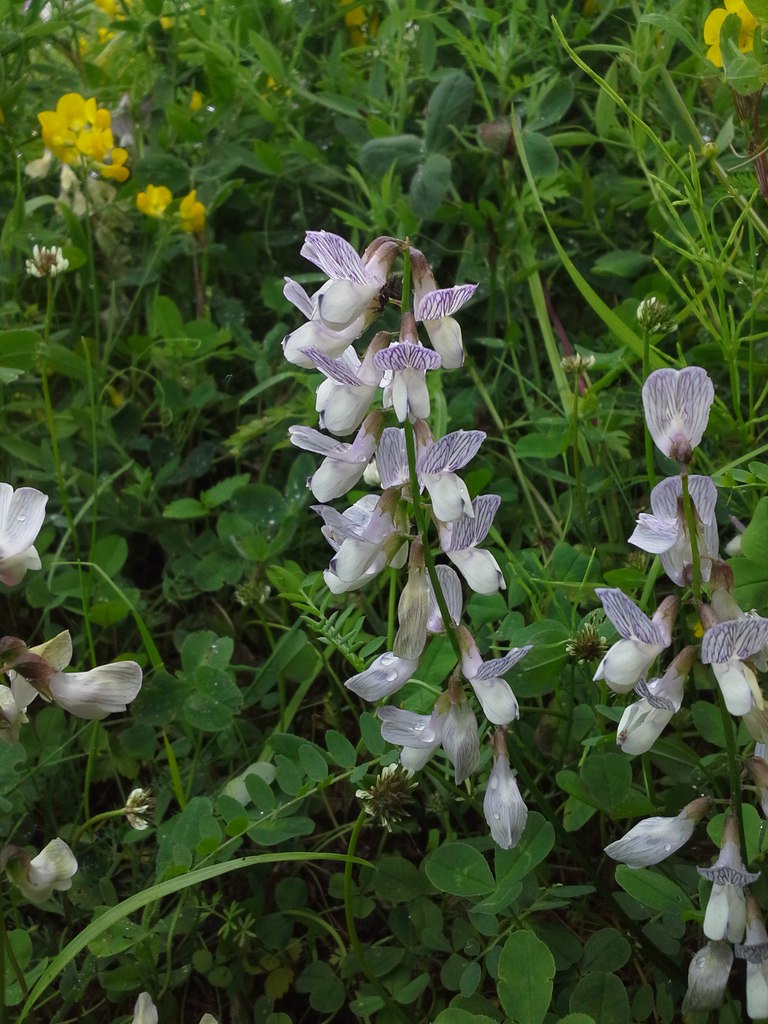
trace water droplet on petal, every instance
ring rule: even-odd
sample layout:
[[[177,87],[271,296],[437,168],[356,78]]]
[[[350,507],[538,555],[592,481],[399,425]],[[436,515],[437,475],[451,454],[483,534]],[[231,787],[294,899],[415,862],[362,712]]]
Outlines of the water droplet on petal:
[[[20,522],[22,522],[26,521],[26,517],[27,518],[25,514],[18,514],[16,519]]]

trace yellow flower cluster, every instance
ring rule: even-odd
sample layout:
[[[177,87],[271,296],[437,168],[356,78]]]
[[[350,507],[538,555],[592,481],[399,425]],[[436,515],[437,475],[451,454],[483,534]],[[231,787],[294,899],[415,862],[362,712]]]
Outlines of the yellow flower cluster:
[[[100,173],[102,177],[122,182],[129,177],[129,169],[124,166],[128,156],[126,149],[114,146],[114,139],[111,127],[111,115],[106,108],[97,108],[96,98],[85,99],[78,93],[67,93],[60,98],[54,111],[43,111],[37,115],[42,128],[42,135],[45,146],[65,164],[74,165],[86,162]]]
[[[377,14],[369,12],[364,6],[357,4],[352,0],[349,6],[345,0],[341,0],[341,6],[346,8],[344,12],[344,20],[351,45],[356,46],[362,46],[376,37],[379,25],[379,19]]]
[[[725,6],[712,10],[706,19],[703,30],[704,41],[708,46],[707,59],[718,67],[724,67],[720,45],[720,35],[723,23],[730,14],[736,14],[740,21],[740,29],[738,41],[739,50],[743,53],[752,51],[754,44],[754,33],[758,25],[758,21],[748,8],[744,0],[724,0]]]
[[[205,224],[206,209],[203,203],[197,200],[197,190],[191,190],[189,194],[181,200],[178,211],[179,221],[179,226],[183,231],[196,234],[202,232]],[[139,211],[148,216],[159,218],[163,217],[167,208],[173,200],[173,196],[170,190],[165,186],[155,186],[149,183],[145,191],[139,193],[136,198],[136,205]]]

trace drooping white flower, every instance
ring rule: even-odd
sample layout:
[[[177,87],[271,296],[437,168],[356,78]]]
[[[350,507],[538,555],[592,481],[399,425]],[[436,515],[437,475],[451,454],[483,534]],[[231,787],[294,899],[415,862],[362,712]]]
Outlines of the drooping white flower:
[[[682,464],[690,462],[693,450],[699,445],[707,425],[711,406],[714,400],[714,386],[706,371],[698,367],[687,367],[679,371],[667,368],[654,371],[647,377],[642,390],[642,397],[648,429],[657,447],[668,457]]]
[[[486,718],[492,723],[499,726],[506,725],[519,717],[519,709],[517,700],[510,686],[502,677],[532,649],[530,645],[520,648],[515,648],[502,658],[483,661],[476,643],[466,627],[460,626],[457,632],[462,653],[462,672],[472,687],[482,707]]]
[[[763,921],[759,905],[753,896],[749,895],[746,900],[746,936],[743,945],[736,945],[734,950],[736,957],[746,961],[746,1007],[748,1016],[753,1020],[762,1020],[768,1017],[768,936]]]
[[[611,858],[632,868],[646,867],[659,863],[675,852],[691,838],[696,824],[704,814],[710,805],[709,798],[703,797],[691,802],[675,817],[653,817],[642,820],[623,837],[607,846],[604,851]]]
[[[400,493],[398,489],[387,489],[381,496],[366,495],[343,513],[327,505],[311,506],[324,520],[322,532],[336,552],[330,563],[330,573],[340,581],[344,589],[352,589],[363,585],[390,563],[396,565],[396,557],[404,558],[407,553],[407,541],[403,542],[404,523],[400,507]]]
[[[151,997],[148,992],[142,992],[137,999],[134,1008],[134,1012],[131,1024],[158,1024],[158,1010]],[[218,1024],[216,1018],[209,1013],[205,1013],[201,1018],[199,1024]]]
[[[307,319],[306,323],[284,337],[282,344],[283,353],[286,360],[295,365],[305,368],[313,368],[317,362],[308,351],[318,351],[330,358],[341,357],[349,347],[364,331],[370,318],[363,312],[342,330],[332,330],[320,318],[318,303],[319,292],[310,297],[302,286],[290,278],[286,278],[283,294]]]
[[[345,682],[345,686],[364,699],[372,702],[391,695],[403,687],[413,675],[418,665],[418,659],[409,659],[397,657],[393,652],[386,652],[376,658],[369,668],[351,677]]]
[[[34,542],[43,524],[48,496],[33,487],[22,487],[15,490],[8,483],[0,483],[0,581],[9,586],[17,584],[29,569],[40,569],[41,563]]]
[[[414,312],[416,320],[423,323],[433,348],[440,354],[444,369],[458,368],[463,364],[464,356],[461,328],[453,316],[474,294],[478,285],[468,284],[438,290],[434,276],[423,254],[414,247],[410,251],[414,285]]]
[[[476,454],[486,436],[485,432],[460,430],[448,434],[426,447],[419,456],[416,466],[419,482],[428,492],[432,501],[433,512],[437,519],[445,523],[457,520],[464,514],[473,517],[474,513],[470,496],[465,483],[455,472],[467,465]]]
[[[460,785],[477,769],[479,762],[479,748],[478,725],[476,717],[463,695],[461,688],[451,684],[450,708],[443,724],[442,745],[445,752],[454,769],[454,777],[456,785]]]
[[[689,967],[687,992],[682,1005],[682,1013],[686,1014],[698,1010],[714,1010],[722,1005],[733,960],[733,950],[730,942],[709,942],[693,956]]]
[[[108,665],[98,666],[86,672],[72,673],[57,672],[53,675],[49,684],[51,696],[56,703],[75,716],[86,720],[100,720],[111,714],[125,711],[138,694],[142,684],[142,668],[134,661],[119,661]]]
[[[461,584],[458,576],[452,567],[440,564],[435,567],[442,593],[447,607],[450,620],[453,626],[458,626],[461,617],[463,602]],[[445,632],[446,626],[443,620],[432,586],[431,579],[428,579],[429,597],[429,603],[427,623],[427,633],[432,634],[437,634]]]
[[[647,683],[639,682],[634,689],[642,696],[640,700],[628,706],[624,711],[617,730],[617,743],[624,753],[635,755],[649,751],[673,716],[681,708],[686,678],[697,655],[694,647],[686,647],[672,662],[662,677],[654,679]]]
[[[506,587],[498,562],[489,551],[476,547],[486,538],[501,500],[497,494],[479,495],[472,503],[473,516],[464,515],[454,522],[438,524],[441,549],[459,570],[472,590],[481,594],[491,594]]]
[[[49,899],[54,891],[65,891],[71,889],[72,879],[78,868],[77,861],[68,845],[58,837],[49,842],[42,851],[32,858],[23,850],[12,847],[3,851],[2,859],[6,866],[10,879],[21,891],[26,899],[34,903],[44,903]]]
[[[366,419],[352,444],[338,441],[311,428],[302,426],[290,426],[289,431],[291,443],[301,449],[324,455],[322,464],[309,480],[308,485],[317,501],[327,502],[346,494],[358,481],[374,455],[383,426],[383,413],[375,412]]]
[[[527,820],[527,808],[521,796],[515,774],[510,767],[506,741],[503,730],[497,729],[493,737],[494,761],[487,785],[483,804],[484,814],[494,840],[502,849],[511,849],[517,845],[524,831]]]
[[[746,923],[746,910],[744,888],[757,880],[760,873],[751,873],[747,871],[741,857],[739,842],[739,832],[737,820],[733,814],[727,816],[720,853],[713,867],[696,869],[700,875],[713,883],[707,904],[703,927],[704,934],[713,941],[725,939],[734,944],[744,941]]]
[[[399,600],[397,614],[399,627],[393,645],[393,652],[400,657],[414,659],[421,657],[427,638],[427,622],[429,607],[429,592],[421,542],[415,539],[411,545],[409,557],[408,578]]]
[[[374,240],[366,249],[362,259],[346,240],[335,234],[322,230],[307,232],[300,254],[322,270],[330,279],[316,296],[319,317],[326,326],[333,330],[342,330],[371,310],[386,282],[393,259],[400,248],[400,243],[393,238],[382,236]]]
[[[20,705],[15,698],[11,687],[0,684],[0,742],[16,743],[19,737],[21,725],[26,724],[28,719],[25,713],[26,705]]]
[[[597,588],[595,592],[602,604],[606,614],[621,637],[608,651],[600,663],[593,680],[604,679],[614,692],[627,693],[643,678],[658,655],[671,644],[671,629],[680,605],[678,597],[668,597],[659,606],[651,620],[618,588]]]
[[[316,397],[316,409],[321,427],[339,436],[345,436],[357,428],[363,420],[382,381],[384,372],[375,365],[374,356],[389,344],[389,335],[385,332],[378,332],[371,341],[361,362],[354,349],[349,348],[338,358],[331,358],[315,348],[309,348],[304,350],[315,366],[325,374],[326,380],[318,387]]]
[[[650,553],[659,555],[663,568],[672,581],[681,586],[685,585],[685,568],[692,563],[692,546],[683,510],[682,483],[680,476],[662,480],[652,491],[650,495],[652,514],[641,513],[635,530],[629,538],[629,542]],[[691,475],[688,479],[690,496],[693,505],[702,581],[707,582],[710,577],[712,562],[718,555],[719,538],[715,512],[718,491],[710,477]]]
[[[374,358],[374,365],[380,370],[389,372],[392,378],[385,388],[383,402],[385,408],[393,407],[399,421],[423,419],[428,419],[430,412],[429,394],[425,377],[427,371],[436,369],[442,364],[439,354],[421,344],[416,336],[412,314],[406,313],[403,317],[402,339],[377,352]],[[412,332],[407,329],[410,323],[413,328]]]
[[[768,619],[750,613],[740,619],[711,624],[702,608],[702,621],[707,627],[702,640],[701,651],[701,662],[711,665],[729,712],[735,715],[746,715],[754,707],[763,708],[763,698],[754,672],[746,660],[765,647],[768,642]]]
[[[401,747],[400,762],[406,768],[412,771],[421,770],[442,743],[443,726],[446,716],[436,705],[431,715],[423,715],[403,709],[391,706],[379,707],[376,713],[381,721],[381,736],[387,741]]]

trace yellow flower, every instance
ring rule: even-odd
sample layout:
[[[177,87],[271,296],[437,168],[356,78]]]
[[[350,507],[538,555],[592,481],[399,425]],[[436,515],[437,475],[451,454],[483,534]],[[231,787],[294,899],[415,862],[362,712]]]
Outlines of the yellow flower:
[[[86,99],[76,92],[61,96],[54,111],[43,111],[37,115],[41,125],[43,141],[47,149],[65,164],[74,165],[87,158],[91,164],[103,177],[122,182],[129,177],[128,168],[124,166],[128,155],[126,150],[114,146],[114,139],[111,127],[111,116],[107,108],[97,108],[96,98]]]
[[[144,192],[139,193],[136,198],[136,205],[140,212],[148,216],[162,218],[166,209],[173,199],[171,191],[165,186],[156,186],[149,184]]]
[[[739,50],[743,53],[752,51],[754,44],[754,32],[758,25],[758,21],[748,9],[744,0],[725,0],[725,7],[712,10],[706,19],[703,30],[704,41],[708,46],[707,59],[718,67],[723,67],[723,61],[720,46],[720,35],[723,23],[729,14],[736,14],[740,21],[740,29],[738,43]]]
[[[114,145],[113,134],[111,128],[111,116],[108,110],[102,108],[96,110],[92,125],[82,128],[79,132],[77,140],[77,147],[80,152],[96,161],[103,161]]]
[[[102,44],[107,42],[115,37],[116,33],[108,30],[105,26],[100,26],[97,30],[98,42]]]
[[[168,16],[161,16],[159,19],[161,26],[165,31],[169,31],[173,27],[175,23],[175,18]]]
[[[95,162],[93,165],[102,177],[120,182],[126,181],[130,175],[130,171],[125,165],[129,153],[123,148],[119,147],[115,147],[110,150],[106,157],[109,162]]]
[[[180,224],[181,230],[191,233],[198,233],[202,231],[205,223],[206,210],[204,205],[196,199],[197,191],[193,189],[187,196],[182,199],[179,210]]]
[[[195,89],[192,93],[189,102],[188,108],[190,112],[195,113],[201,109],[203,104],[203,97],[201,92]]]
[[[354,0],[349,5],[344,0],[340,0],[342,6],[345,6],[344,19],[351,45],[356,46],[361,46],[371,39],[375,38],[378,29],[379,21],[378,15],[369,13],[364,6],[354,4]]]

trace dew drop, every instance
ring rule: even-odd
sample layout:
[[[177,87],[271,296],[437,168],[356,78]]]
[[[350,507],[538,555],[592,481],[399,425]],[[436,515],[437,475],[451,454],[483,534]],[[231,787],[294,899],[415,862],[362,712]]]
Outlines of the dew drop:
[[[665,852],[669,853],[670,852],[672,848],[670,844],[666,844],[664,847]]]
[[[387,672],[385,677],[388,682],[394,682],[397,678],[397,674],[396,670],[392,670]]]
[[[18,514],[17,517],[17,521],[22,522],[26,521],[26,517],[27,518],[25,514]]]

